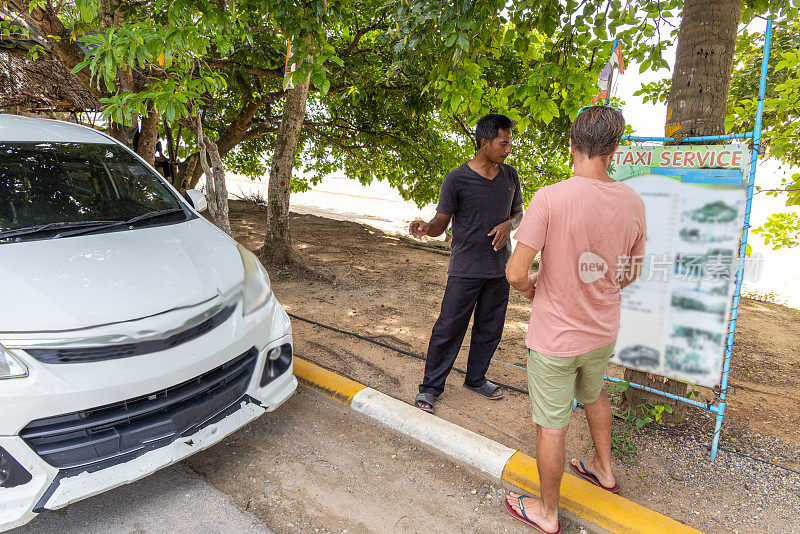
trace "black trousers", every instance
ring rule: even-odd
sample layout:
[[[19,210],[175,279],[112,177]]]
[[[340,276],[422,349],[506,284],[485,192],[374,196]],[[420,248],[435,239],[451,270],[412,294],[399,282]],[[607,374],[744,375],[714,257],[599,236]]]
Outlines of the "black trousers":
[[[430,393],[437,397],[443,392],[446,379],[453,366],[458,354],[469,323],[470,316],[474,314],[474,319],[467,365],[465,384],[472,387],[481,387],[486,381],[485,375],[493,355],[501,339],[508,302],[509,285],[505,277],[485,279],[449,276],[445,290],[440,315],[434,325],[429,344],[423,381],[419,388],[419,393]]]

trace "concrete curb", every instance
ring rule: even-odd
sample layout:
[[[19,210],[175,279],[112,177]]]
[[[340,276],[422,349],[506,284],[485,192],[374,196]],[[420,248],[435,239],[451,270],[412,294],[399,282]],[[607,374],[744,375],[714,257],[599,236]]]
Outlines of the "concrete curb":
[[[366,388],[355,394],[350,407],[406,435],[414,438],[438,450],[459,461],[467,464],[485,473],[498,480],[502,478],[504,470],[510,459],[517,451],[466,429],[418,409],[408,404],[370,388]]]
[[[535,495],[539,496],[539,482],[536,459],[437,417],[417,409],[411,405],[301,359],[294,357],[294,373],[302,383],[408,436],[418,440],[461,462],[465,463],[499,481],[505,481]],[[600,527],[614,532],[630,534],[650,534],[659,533],[684,534],[701,532],[643,506],[603,490],[574,475],[565,472],[561,486],[561,507]]]

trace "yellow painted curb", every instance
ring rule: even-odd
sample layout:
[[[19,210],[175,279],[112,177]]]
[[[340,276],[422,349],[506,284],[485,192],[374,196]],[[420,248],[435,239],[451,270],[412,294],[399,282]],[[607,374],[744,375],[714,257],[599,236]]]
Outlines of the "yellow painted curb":
[[[616,533],[635,534],[645,534],[664,533],[675,534],[702,533],[697,530],[652,510],[602,489],[576,476],[565,473],[561,484],[560,507],[573,513],[601,527]],[[517,451],[510,459],[505,468],[503,475],[504,480],[535,495],[539,495],[539,479],[536,459]]]
[[[295,357],[294,360],[294,373],[298,380],[332,398],[337,401],[349,406],[355,394],[368,387],[364,385],[339,375],[305,360]]]
[[[601,489],[571,474],[565,474],[562,480],[560,506],[565,509],[601,527],[616,533],[635,534],[655,534],[659,533],[680,534],[702,534],[701,532],[624,498]],[[356,393],[368,387],[305,360],[294,357],[294,373],[301,382],[348,406]],[[506,481],[534,495],[539,495],[539,480],[536,460],[520,452],[515,452],[506,464],[502,477]]]

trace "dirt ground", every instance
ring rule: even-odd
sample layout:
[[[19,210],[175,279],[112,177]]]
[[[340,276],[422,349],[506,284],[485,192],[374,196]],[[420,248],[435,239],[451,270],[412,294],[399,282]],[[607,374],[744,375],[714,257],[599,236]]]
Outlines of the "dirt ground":
[[[618,476],[624,496],[708,532],[743,532],[755,527],[772,532],[800,532],[800,409],[800,312],[779,305],[743,299],[739,313],[730,380],[733,389],[720,442],[725,449],[714,463],[709,463],[706,447],[710,442],[714,420],[707,412],[691,409],[685,422],[675,426],[646,429],[642,435],[633,434],[623,439],[633,451],[620,457]],[[292,213],[291,226],[294,247],[312,265],[328,274],[333,282],[303,278],[286,269],[273,269],[270,274],[277,297],[289,313],[366,336],[417,354],[424,354],[431,329],[437,316],[446,279],[448,256],[413,247],[403,240],[357,224]],[[296,355],[332,369],[397,398],[411,401],[422,376],[424,362],[379,346],[294,319]],[[462,376],[453,371],[437,404],[437,415],[517,449],[535,456],[535,442],[527,395],[511,391],[500,401],[488,401],[462,388]],[[524,341],[531,304],[512,290],[504,336],[487,376],[493,380],[525,388]],[[234,237],[253,251],[260,246],[267,215],[262,208],[233,200],[231,214]],[[592,448],[583,412],[576,410],[567,437],[567,458],[588,456]],[[464,368],[469,332],[455,366]],[[714,392],[701,388],[701,399],[714,402]],[[622,377],[622,368],[612,366],[608,374]]]
[[[526,534],[531,529],[509,517],[502,504],[507,490],[458,464],[438,452],[425,449],[414,440],[384,427],[372,420],[310,389],[299,388],[294,396],[277,410],[263,416],[215,447],[192,456],[184,462],[224,493],[228,494],[240,508],[252,513],[276,534],[328,532],[355,534],[386,533],[495,533]],[[594,531],[577,520],[561,517],[564,534],[587,534]]]

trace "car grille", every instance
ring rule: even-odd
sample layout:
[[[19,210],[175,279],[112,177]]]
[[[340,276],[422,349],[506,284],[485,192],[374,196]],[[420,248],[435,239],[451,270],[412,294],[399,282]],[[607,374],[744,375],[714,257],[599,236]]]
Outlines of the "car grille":
[[[107,345],[98,347],[52,348],[36,348],[26,349],[26,353],[44,363],[53,364],[86,363],[123,358],[167,350],[197,338],[209,332],[227,320],[234,311],[235,306],[227,306],[199,324],[181,331],[164,339],[150,340],[133,343]]]
[[[28,424],[20,433],[20,437],[47,463],[62,470],[75,471],[94,471],[128,461],[147,452],[167,445],[180,437],[192,435],[207,425],[220,420],[239,409],[255,367],[258,351],[252,348],[243,354],[223,365],[186,382],[140,397],[83,411],[36,420]]]

